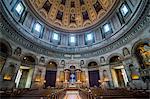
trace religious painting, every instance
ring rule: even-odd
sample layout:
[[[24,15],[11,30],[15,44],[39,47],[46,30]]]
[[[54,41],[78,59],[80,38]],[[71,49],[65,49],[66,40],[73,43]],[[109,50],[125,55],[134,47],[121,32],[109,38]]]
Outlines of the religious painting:
[[[146,69],[150,67],[150,44],[148,42],[144,42],[143,44],[138,45],[135,51],[136,56],[141,68],[142,69]]]
[[[103,70],[103,81],[109,81],[108,73],[107,70]]]

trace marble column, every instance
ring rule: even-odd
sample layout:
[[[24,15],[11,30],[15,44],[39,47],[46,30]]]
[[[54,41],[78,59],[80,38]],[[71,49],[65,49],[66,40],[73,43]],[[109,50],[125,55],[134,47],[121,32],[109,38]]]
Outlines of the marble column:
[[[67,70],[64,71],[65,75],[65,82],[68,82],[69,78],[69,71]]]
[[[69,81],[69,70],[64,70],[65,79],[64,84],[63,86],[67,88],[69,84],[68,79]]]
[[[124,60],[123,62],[124,68],[126,72],[128,79],[129,81],[133,80],[131,78],[131,73],[129,69],[129,65],[132,64],[131,60],[129,58],[128,60]]]
[[[3,69],[1,75],[2,86],[0,88],[3,87],[10,87],[8,88],[16,87],[15,82],[16,76],[18,72],[19,67],[21,62],[17,59],[9,57],[6,59],[5,65],[4,63]],[[8,74],[7,73],[11,75],[11,80],[5,81],[3,80],[3,76],[4,78],[5,74]],[[10,66],[9,68],[10,65],[14,65],[14,71],[12,72],[9,71]]]
[[[78,70],[76,71],[77,81],[78,82],[82,81],[81,80],[81,72],[82,71]]]
[[[86,84],[88,88],[89,86],[89,78],[88,69],[86,68],[82,69],[85,71],[86,80]]]

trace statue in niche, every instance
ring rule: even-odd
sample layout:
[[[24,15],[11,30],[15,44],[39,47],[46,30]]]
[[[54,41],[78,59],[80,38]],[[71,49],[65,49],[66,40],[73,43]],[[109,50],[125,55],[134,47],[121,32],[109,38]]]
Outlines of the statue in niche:
[[[109,79],[107,70],[103,70],[103,78],[101,82],[101,85],[102,89],[105,89],[110,87]]]
[[[142,57],[143,58],[142,61],[143,61],[145,65],[148,65],[145,67],[149,67],[150,65],[150,45],[146,43],[147,44],[142,45],[138,47],[139,53]]]
[[[123,51],[123,55],[126,56],[130,54],[129,50],[126,48],[124,48]]]
[[[17,47],[14,52],[15,55],[20,56],[22,51],[20,47]]]
[[[108,81],[109,79],[108,80],[108,75],[107,70],[103,70],[103,81]]]
[[[84,60],[81,60],[80,62],[80,66],[84,65]]]
[[[65,66],[65,61],[63,60],[61,60],[61,65]]]
[[[41,81],[42,70],[38,69],[37,71],[38,71],[36,75],[36,77],[35,81]]]
[[[105,62],[105,58],[103,57],[101,57],[100,60],[101,63],[104,63]]]
[[[40,62],[44,63],[45,62],[45,58],[43,56],[40,58]]]

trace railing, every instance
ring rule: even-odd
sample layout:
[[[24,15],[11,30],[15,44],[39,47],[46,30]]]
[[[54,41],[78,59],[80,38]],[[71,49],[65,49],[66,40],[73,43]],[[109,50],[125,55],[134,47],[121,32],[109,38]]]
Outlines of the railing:
[[[66,90],[64,89],[54,89],[56,90],[52,93],[50,93],[50,96],[49,94],[48,99],[63,99],[63,98],[66,94]]]
[[[100,88],[98,88],[94,89],[96,88],[92,89],[91,90],[93,98],[91,99],[101,99],[105,98],[103,99],[107,98],[111,99],[112,98],[146,98],[147,99],[149,96],[149,92],[144,90],[129,90],[125,88],[120,88],[110,89],[106,89],[104,90]]]
[[[90,90],[88,89],[79,89],[79,94],[82,98],[83,96],[83,99],[94,99],[94,98]]]

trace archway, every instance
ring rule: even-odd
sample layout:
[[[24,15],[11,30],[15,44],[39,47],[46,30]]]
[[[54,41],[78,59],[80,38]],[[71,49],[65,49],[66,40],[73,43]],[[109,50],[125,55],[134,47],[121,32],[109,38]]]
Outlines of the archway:
[[[135,45],[133,48],[132,53],[133,51],[133,54],[136,58],[139,64],[139,69],[140,67],[139,71],[142,79],[145,83],[147,81],[148,82],[150,78],[149,77],[150,60],[150,44],[149,40],[143,40],[145,41],[141,41],[136,44]]]
[[[100,70],[94,69],[99,65],[94,61],[93,61],[89,63],[88,66],[89,72],[88,70],[89,77],[89,81],[90,87],[94,87],[95,86],[99,87],[99,82],[98,82],[100,78],[99,71]]]
[[[127,75],[125,70],[120,56],[114,56],[110,58],[109,63],[111,67],[112,76],[114,85],[114,87],[125,87],[126,83],[127,85],[128,80]]]
[[[56,62],[52,61],[49,61],[47,65],[46,73],[45,78],[46,83],[45,81],[45,86],[46,88],[49,87],[55,87],[56,79],[57,70],[57,66]]]
[[[1,73],[5,63],[8,56],[10,56],[12,51],[11,47],[8,42],[5,41],[0,39],[0,73]]]
[[[135,47],[134,52],[135,55],[139,63],[141,69],[146,69],[150,67],[150,43],[146,42],[142,42],[140,43]]]
[[[31,86],[33,71],[33,67],[35,66],[36,62],[35,58],[34,57],[29,55],[26,55],[22,57],[21,62],[21,67],[20,65],[15,81],[17,89],[18,88],[30,88]]]

